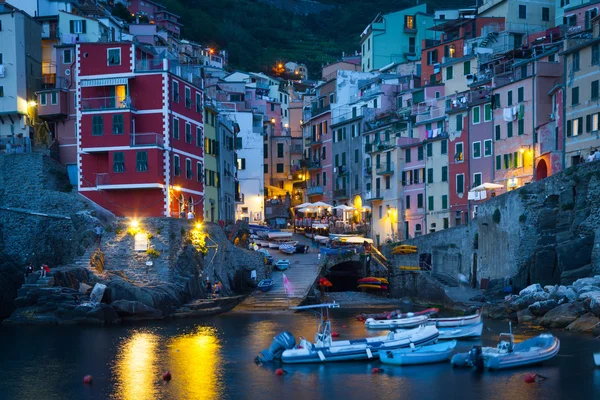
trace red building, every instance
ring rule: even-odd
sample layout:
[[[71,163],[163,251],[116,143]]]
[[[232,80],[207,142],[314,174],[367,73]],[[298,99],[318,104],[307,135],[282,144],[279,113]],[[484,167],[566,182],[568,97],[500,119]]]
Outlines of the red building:
[[[467,223],[470,218],[468,215],[469,206],[468,199],[468,192],[471,185],[469,166],[468,160],[470,159],[468,127],[468,114],[449,114],[450,124],[454,123],[456,118],[460,118],[462,122],[455,121],[460,125],[451,137],[448,145],[449,181],[450,219],[451,226],[457,226]]]
[[[164,9],[155,12],[155,21],[156,25],[167,31],[171,34],[176,38],[180,38],[181,30],[180,16],[179,16]]]
[[[149,21],[154,21],[156,12],[165,8],[164,6],[160,4],[153,1],[147,0],[129,0],[127,8],[131,13],[146,16],[148,17]]]
[[[179,217],[191,211],[199,216],[203,214],[204,177],[203,168],[203,90],[170,72],[168,60],[155,60],[153,54],[143,46],[122,42],[117,43],[92,43],[78,44],[75,51],[76,87],[78,174],[78,187],[81,194],[116,215],[131,217],[166,216]]]

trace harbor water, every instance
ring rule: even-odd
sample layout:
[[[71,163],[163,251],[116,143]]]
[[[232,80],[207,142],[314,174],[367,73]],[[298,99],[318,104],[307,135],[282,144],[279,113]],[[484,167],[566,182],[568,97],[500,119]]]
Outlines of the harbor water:
[[[595,369],[592,354],[600,351],[600,342],[589,335],[573,334],[562,331],[553,332],[561,339],[561,349],[558,356],[544,364],[522,369],[478,374],[466,369],[453,369],[449,363],[403,367],[382,366],[378,361],[282,366],[288,372],[283,376],[275,376],[276,365],[255,365],[254,360],[257,353],[271,344],[273,336],[284,330],[312,339],[317,325],[312,314],[239,313],[235,312],[208,319],[158,322],[110,327],[0,326],[1,355],[0,360],[0,399],[115,399],[132,400],[155,399],[482,399],[600,399],[600,368]],[[331,312],[333,330],[341,334],[340,339],[358,338],[379,333],[366,331],[364,325],[353,318],[354,310],[338,309]],[[458,351],[468,351],[473,344],[495,345],[498,333],[508,330],[506,322],[486,321],[482,340],[459,342]],[[513,330],[517,341],[539,334],[538,330],[517,327]],[[534,372],[548,379],[532,384],[524,383],[524,374]],[[162,380],[162,372],[169,370],[173,378],[169,383]],[[93,385],[83,385],[83,376],[93,375]],[[371,374],[372,367],[383,367],[384,373]]]

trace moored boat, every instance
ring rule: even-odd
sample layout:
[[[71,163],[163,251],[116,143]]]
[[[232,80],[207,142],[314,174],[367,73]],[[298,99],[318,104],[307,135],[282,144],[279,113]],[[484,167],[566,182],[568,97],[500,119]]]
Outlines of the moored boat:
[[[370,318],[365,321],[365,326],[367,329],[378,330],[382,330],[407,329],[414,328],[428,321],[428,317],[424,315],[409,318],[397,319],[382,320],[378,320]]]
[[[481,311],[480,309],[476,314],[465,316],[454,317],[446,318],[430,318],[430,322],[435,322],[438,328],[451,327],[455,327],[462,326],[479,324],[482,320]]]
[[[415,365],[441,362],[449,360],[456,346],[457,341],[453,340],[453,341],[418,347],[412,347],[380,352],[379,356],[382,363],[392,365]]]
[[[294,245],[287,244],[284,244],[280,245],[279,249],[282,253],[289,254],[294,254],[296,251],[296,246]]]
[[[268,232],[268,238],[271,239],[282,239],[282,238],[286,239],[291,240],[292,236],[292,232]]]
[[[274,282],[273,279],[263,279],[258,283],[258,287],[261,291],[266,292],[270,290],[274,286]]]
[[[288,260],[279,260],[274,264],[275,268],[281,271],[287,270],[290,266],[290,261]]]
[[[457,327],[438,328],[440,335],[440,340],[445,340],[465,338],[473,338],[482,336],[483,327],[483,323],[481,322],[477,324]]]
[[[436,308],[430,308],[417,312],[401,313],[400,309],[388,312],[371,314],[361,314],[356,316],[356,319],[360,321],[364,321],[369,318],[378,319],[395,319],[406,318],[421,315],[428,315],[437,314],[440,310]]]

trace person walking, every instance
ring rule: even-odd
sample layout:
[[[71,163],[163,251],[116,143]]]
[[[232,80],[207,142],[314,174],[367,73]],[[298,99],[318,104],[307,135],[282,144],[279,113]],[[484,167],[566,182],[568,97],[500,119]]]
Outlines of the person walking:
[[[27,280],[29,275],[29,274],[33,273],[34,269],[34,267],[32,263],[31,263],[26,267],[25,274],[25,280]]]
[[[99,224],[98,223],[94,229],[94,233],[96,234],[96,242],[99,246],[100,245],[102,237],[102,235],[104,231],[103,227]]]
[[[206,286],[207,298],[211,298],[212,290],[212,286],[210,281],[207,277],[206,282]]]

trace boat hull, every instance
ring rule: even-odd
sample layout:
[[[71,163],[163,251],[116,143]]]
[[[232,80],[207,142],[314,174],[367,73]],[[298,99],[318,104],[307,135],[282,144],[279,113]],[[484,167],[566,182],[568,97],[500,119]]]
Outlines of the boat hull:
[[[479,322],[481,323],[473,325],[458,327],[442,328],[438,328],[440,333],[440,340],[449,340],[454,339],[473,338],[482,336],[483,327],[483,323]]]
[[[372,330],[378,330],[407,329],[414,328],[424,323],[428,320],[428,316],[415,316],[417,317],[405,318],[401,319],[379,320],[374,319],[370,318],[365,321],[365,328]]]
[[[415,349],[410,348],[380,352],[380,359],[382,363],[390,365],[416,365],[434,363],[448,361],[450,358],[456,346],[456,341],[455,341],[420,347]]]
[[[266,279],[259,282],[258,287],[262,292],[266,292],[270,290],[274,285],[274,281],[271,279]]]
[[[480,311],[476,314],[470,315],[469,316],[446,318],[431,318],[430,321],[435,322],[438,328],[453,327],[472,325],[478,324],[482,321],[482,317]]]

